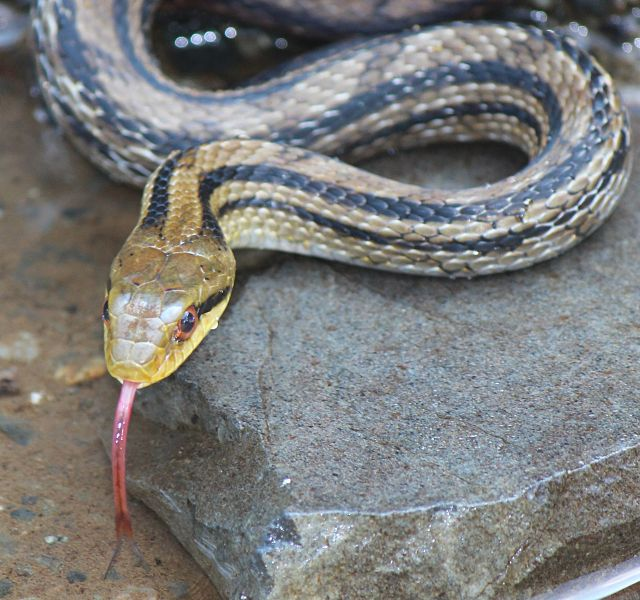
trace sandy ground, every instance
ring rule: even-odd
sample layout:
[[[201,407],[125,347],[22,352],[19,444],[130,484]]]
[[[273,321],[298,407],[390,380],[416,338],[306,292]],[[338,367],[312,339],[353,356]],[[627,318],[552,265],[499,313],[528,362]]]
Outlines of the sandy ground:
[[[151,570],[147,573],[135,565],[132,556],[124,553],[117,566],[118,579],[102,579],[113,548],[113,515],[109,461],[98,438],[93,412],[97,404],[115,398],[119,388],[109,377],[73,384],[70,377],[85,379],[102,372],[100,314],[109,263],[135,221],[138,208],[138,192],[111,183],[79,156],[48,121],[37,95],[31,60],[26,48],[0,55],[0,315],[0,463],[3,475],[0,490],[0,598],[218,598],[203,574],[166,528],[146,507],[132,500],[131,505],[137,539]]]

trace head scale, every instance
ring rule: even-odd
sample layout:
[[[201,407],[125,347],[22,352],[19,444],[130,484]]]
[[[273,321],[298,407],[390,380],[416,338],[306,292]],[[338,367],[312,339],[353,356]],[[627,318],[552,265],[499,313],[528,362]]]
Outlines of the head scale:
[[[113,262],[103,313],[105,357],[110,374],[118,380],[136,382],[142,388],[162,379],[175,371],[197,346],[211,329],[215,328],[229,301],[235,277],[235,259],[222,239],[204,235],[193,235],[176,243],[170,243],[158,236],[157,230],[138,227],[133,232]]]

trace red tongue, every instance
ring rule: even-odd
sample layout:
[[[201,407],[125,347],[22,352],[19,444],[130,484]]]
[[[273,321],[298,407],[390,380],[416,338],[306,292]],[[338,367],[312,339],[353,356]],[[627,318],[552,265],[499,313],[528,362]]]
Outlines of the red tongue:
[[[115,524],[117,545],[104,578],[109,575],[113,568],[124,542],[129,542],[133,551],[137,558],[139,563],[146,566],[140,550],[133,540],[133,533],[130,514],[128,509],[126,489],[126,450],[127,434],[136,391],[139,384],[131,381],[123,381],[114,419],[112,441],[112,473],[115,510]]]
[[[128,509],[126,491],[126,450],[127,434],[136,391],[139,384],[125,380],[122,385],[121,391],[116,409],[113,426],[112,445],[112,473],[115,508],[115,518],[116,536],[118,540],[124,537],[132,538],[133,533],[130,515]]]

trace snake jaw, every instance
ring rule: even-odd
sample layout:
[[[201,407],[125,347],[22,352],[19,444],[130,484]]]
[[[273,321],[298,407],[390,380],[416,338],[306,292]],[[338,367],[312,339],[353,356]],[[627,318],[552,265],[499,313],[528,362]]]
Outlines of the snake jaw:
[[[230,250],[220,246],[219,240],[197,236],[161,250],[157,247],[159,238],[152,236],[143,244],[148,231],[136,229],[113,263],[105,309],[108,319],[104,319],[104,347],[107,366],[111,375],[120,381],[136,382],[139,387],[145,387],[166,377],[175,371],[195,349],[210,330],[215,328],[229,301],[235,274],[235,261]],[[184,334],[182,320],[190,311],[195,324],[188,336]]]
[[[158,226],[145,226],[143,218],[133,231],[112,263],[106,308],[104,344],[106,362],[110,374],[120,381],[132,381],[143,387],[161,380],[175,371],[188,357],[217,322],[228,303],[235,276],[235,259],[231,250],[222,239],[204,228],[200,231],[192,222],[192,215],[175,208],[180,217],[168,217]],[[188,311],[193,311],[195,326],[188,336],[183,335],[181,321]]]
[[[217,328],[219,320],[229,301],[230,292],[210,312],[201,314],[197,326],[186,341],[176,335],[177,325],[185,311],[194,310],[193,305],[184,308],[184,300],[170,307],[165,307],[158,316],[131,316],[132,302],[127,304],[127,312],[120,314],[117,310],[112,310],[110,320],[104,324],[104,343],[105,355],[109,373],[120,382],[135,382],[140,389],[164,378],[174,372],[188,357],[211,330]]]
[[[167,358],[166,350],[170,344],[170,330],[173,316],[181,314],[182,301],[178,301],[169,308],[164,306],[157,300],[163,296],[155,293],[155,286],[150,290],[146,291],[139,289],[127,292],[116,289],[109,294],[110,319],[105,324],[105,353],[110,374],[122,382],[131,381],[143,386],[153,382],[157,373]]]

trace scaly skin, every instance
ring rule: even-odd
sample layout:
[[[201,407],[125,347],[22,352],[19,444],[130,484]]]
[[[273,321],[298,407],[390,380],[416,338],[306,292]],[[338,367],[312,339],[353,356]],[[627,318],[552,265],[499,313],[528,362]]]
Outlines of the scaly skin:
[[[189,307],[201,305],[209,296],[233,286],[235,271],[235,261],[230,249],[221,254],[219,244],[209,238],[197,237],[185,240],[179,244],[160,248],[156,244],[156,233],[137,229],[127,241],[115,259],[111,271],[112,285],[107,297],[109,318],[105,323],[104,348],[110,374],[121,382],[126,380],[138,383],[139,388],[145,387],[171,374],[191,353],[211,329],[215,329],[230,297],[229,292],[223,301],[207,313],[201,315],[189,339],[182,341],[176,338],[179,322]]]
[[[136,382],[140,389],[162,379],[177,369],[198,345],[209,331],[215,328],[229,301],[235,277],[235,258],[218,228],[208,228],[203,222],[203,211],[196,189],[198,181],[194,163],[195,151],[174,154],[176,164],[169,158],[168,163],[175,172],[168,174],[161,165],[146,184],[139,222],[112,263],[105,305],[104,334],[105,359],[110,374],[118,380]],[[188,310],[195,311],[196,321],[188,335],[180,335],[180,321]],[[167,214],[158,215],[158,206],[164,206],[166,198]],[[207,305],[208,300],[216,305]]]

